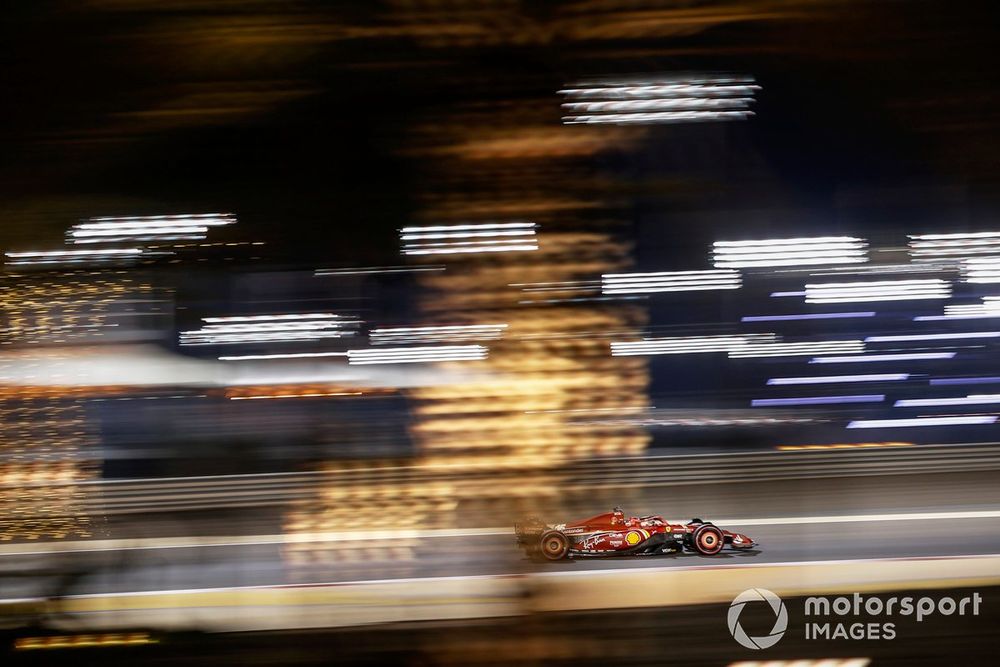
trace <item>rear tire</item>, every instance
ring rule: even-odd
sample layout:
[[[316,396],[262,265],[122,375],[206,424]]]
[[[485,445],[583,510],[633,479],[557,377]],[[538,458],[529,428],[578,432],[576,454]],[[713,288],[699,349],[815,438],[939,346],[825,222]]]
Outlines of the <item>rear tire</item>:
[[[711,524],[704,524],[695,530],[692,536],[692,542],[696,551],[703,555],[717,555],[723,548],[725,543],[723,534],[718,528]]]
[[[551,561],[559,560],[565,558],[569,549],[569,539],[561,532],[557,530],[550,530],[541,535],[539,546],[542,556]]]

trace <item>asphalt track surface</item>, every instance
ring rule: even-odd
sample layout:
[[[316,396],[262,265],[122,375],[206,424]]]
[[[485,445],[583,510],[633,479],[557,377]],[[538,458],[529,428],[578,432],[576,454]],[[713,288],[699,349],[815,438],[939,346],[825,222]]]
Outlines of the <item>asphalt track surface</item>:
[[[689,553],[653,557],[585,558],[550,563],[528,560],[502,526],[461,529],[397,540],[317,545],[291,559],[275,523],[258,514],[246,522],[238,544],[204,535],[188,544],[184,537],[136,539],[125,548],[44,553],[20,546],[20,552],[0,547],[0,599],[79,594],[93,594],[416,578],[497,575],[539,572],[577,572],[629,568],[766,564],[811,561],[850,561],[883,558],[1000,554],[1000,489],[994,472],[981,472],[799,480],[745,484],[737,482],[678,488],[637,489],[620,501],[631,514],[660,513],[670,520],[683,520],[697,516],[754,537],[760,547],[748,552],[727,551],[712,558]],[[579,503],[579,515],[549,518],[554,521],[579,518],[608,508]],[[154,525],[146,533],[157,535]]]

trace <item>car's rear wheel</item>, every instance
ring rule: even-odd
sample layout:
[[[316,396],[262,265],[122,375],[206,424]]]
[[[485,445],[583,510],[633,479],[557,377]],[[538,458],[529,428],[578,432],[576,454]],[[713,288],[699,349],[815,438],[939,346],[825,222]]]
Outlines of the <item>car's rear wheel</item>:
[[[544,533],[540,539],[540,550],[542,555],[549,560],[559,560],[563,558],[567,555],[569,548],[569,539],[561,532],[557,530],[551,530]]]
[[[692,540],[695,550],[702,555],[714,555],[719,553],[724,547],[724,537],[721,531],[713,525],[709,524],[704,524],[695,530],[692,536]]]

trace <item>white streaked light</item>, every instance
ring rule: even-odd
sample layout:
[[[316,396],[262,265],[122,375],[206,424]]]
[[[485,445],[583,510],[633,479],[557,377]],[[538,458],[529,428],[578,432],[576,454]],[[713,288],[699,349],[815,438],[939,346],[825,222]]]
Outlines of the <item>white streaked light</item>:
[[[867,252],[867,244],[863,239],[852,237],[813,237],[809,238],[770,239],[746,241],[721,241],[713,243],[713,253],[714,265],[718,268],[735,268],[800,266],[861,263],[868,261]]]
[[[612,356],[639,356],[669,354],[688,354],[695,353],[728,352],[743,346],[749,341],[758,341],[763,342],[775,340],[775,334],[747,334],[745,335],[723,335],[647,338],[640,341],[612,342],[611,347]]]
[[[314,358],[343,356],[347,356],[348,352],[320,352],[316,353],[300,353],[278,354],[247,355],[229,356],[221,356],[217,358],[221,361],[264,360],[281,359]]]
[[[69,233],[73,238],[74,242],[83,242],[79,239],[93,238],[98,242],[105,242],[108,237],[128,237],[140,235],[147,237],[154,237],[169,234],[188,234],[203,237],[208,231],[208,227],[202,226],[162,226],[160,227],[120,227],[112,229],[72,229]]]
[[[186,225],[219,226],[235,224],[236,216],[231,213],[210,213],[206,214],[187,214],[140,216],[110,217],[94,217],[85,222],[74,225],[74,228],[83,229],[106,229],[116,227],[158,227],[168,225]]]
[[[969,283],[988,284],[1000,283],[1000,257],[978,257],[965,259],[963,266],[963,272],[965,281]],[[996,249],[1000,253],[1000,246]]]
[[[864,352],[864,343],[859,340],[846,340],[842,341],[812,341],[789,343],[780,342],[770,343],[748,343],[736,348],[729,350],[729,358],[736,358],[795,356],[803,356],[828,353],[855,354],[860,354]]]
[[[776,315],[758,316],[746,316],[741,318],[741,322],[782,321],[813,320],[822,319],[841,319],[852,318],[873,317],[877,314],[873,311],[863,311],[861,312],[847,312],[825,313],[803,314]]]
[[[191,214],[113,217],[96,217],[72,226],[67,233],[68,242],[75,244],[184,239],[205,239],[210,227],[230,225],[237,222],[235,215],[228,213],[212,213],[210,214]]]
[[[869,281],[863,282],[806,284],[806,303],[840,303],[931,299],[943,299],[951,296],[951,286],[947,281],[939,279],[918,280]]]
[[[854,395],[832,396],[801,397],[783,398],[753,399],[751,403],[752,407],[770,407],[800,405],[815,405],[838,404],[868,403],[881,402],[885,400],[885,395]]]
[[[926,353],[902,353],[870,354],[854,356],[845,356],[819,357],[811,359],[809,363],[845,363],[868,362],[903,361],[931,360],[952,359],[957,354],[954,352],[928,352]]]
[[[871,336],[864,338],[865,342],[898,342],[921,341],[949,340],[956,339],[970,339],[993,338],[1000,337],[1000,332],[965,332],[961,333],[924,334],[906,335]]]
[[[500,340],[508,324],[484,324],[482,325],[451,325],[416,327],[379,328],[371,330],[370,339],[373,345],[413,343],[444,342],[460,340]]]
[[[958,425],[984,425],[996,423],[998,417],[994,415],[976,415],[972,416],[955,416],[927,417],[904,419],[859,420],[851,421],[846,428],[885,428]]]
[[[868,374],[802,377],[771,378],[767,381],[767,385],[797,385],[865,382],[898,381],[909,379],[910,375],[903,373],[892,373],[888,374]]]
[[[980,394],[963,397],[929,398],[915,399],[903,399],[895,401],[895,407],[930,407],[945,406],[968,405],[978,405],[995,404],[1000,403],[1000,394]]]
[[[607,295],[687,291],[738,289],[742,284],[740,273],[734,270],[707,270],[703,271],[692,271],[614,274],[606,274],[602,276],[602,292]]]
[[[336,314],[330,313],[297,313],[293,314],[256,315],[244,316],[232,316],[214,317],[202,318],[206,323],[235,323],[258,322],[272,322],[306,320],[330,320],[349,319]]]
[[[143,254],[143,250],[139,248],[129,248],[125,249],[71,250],[36,251],[15,251],[5,252],[6,264],[13,266],[46,265],[81,264],[134,260],[141,258]]]
[[[402,253],[408,255],[451,254],[493,252],[524,251],[537,250],[536,224],[528,222],[513,222],[509,223],[492,223],[430,226],[424,227],[407,227],[400,230],[400,238],[403,243]]]
[[[971,256],[990,254],[1000,254],[1000,232],[982,232],[978,233],[934,234],[910,236],[908,244],[910,255],[917,261],[935,261],[945,259],[957,260]]]
[[[348,351],[348,362],[353,365],[412,363],[427,363],[451,361],[482,360],[487,358],[487,348],[480,345],[461,345],[451,346],[444,345],[440,346],[360,349]]]
[[[179,341],[181,345],[205,345],[274,342],[307,341],[352,336],[360,324],[359,320],[330,313],[298,313],[292,314],[213,317],[202,319],[206,323],[201,329],[180,332]]]
[[[129,256],[142,254],[142,250],[138,248],[131,248],[127,249],[72,250],[36,251],[10,251],[4,254],[9,258],[14,259],[59,258],[92,257],[97,256]]]
[[[566,99],[562,106],[567,114],[562,119],[565,124],[638,124],[684,122],[742,120],[752,115],[749,107],[758,88],[751,77],[740,77],[707,75],[698,79],[666,77],[658,81],[608,81],[578,84],[559,91]]]

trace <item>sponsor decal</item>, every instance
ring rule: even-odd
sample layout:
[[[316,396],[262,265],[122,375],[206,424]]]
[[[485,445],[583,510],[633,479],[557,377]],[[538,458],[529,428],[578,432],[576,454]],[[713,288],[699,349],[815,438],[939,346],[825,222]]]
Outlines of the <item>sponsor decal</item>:
[[[639,532],[635,531],[630,531],[626,536],[626,541],[629,545],[633,546],[637,544],[643,540],[642,536]]]

